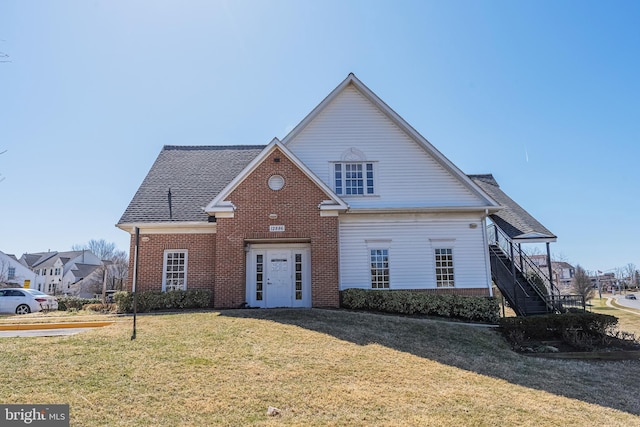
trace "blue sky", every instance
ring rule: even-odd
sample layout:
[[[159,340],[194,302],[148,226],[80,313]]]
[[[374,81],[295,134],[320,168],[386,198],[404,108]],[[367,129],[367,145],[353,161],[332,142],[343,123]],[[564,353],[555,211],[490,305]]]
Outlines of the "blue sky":
[[[638,168],[640,153],[640,1],[462,1],[249,1],[1,0],[0,5],[0,51],[10,56],[0,65],[0,153],[0,197],[0,250],[10,253],[65,250],[93,239],[104,239],[127,251],[130,238],[116,224],[163,145],[267,144],[274,136],[282,138],[351,71],[465,173],[493,173],[504,191],[559,236],[551,248],[556,257],[589,269],[606,271],[632,263],[640,266],[638,219],[640,204]]]

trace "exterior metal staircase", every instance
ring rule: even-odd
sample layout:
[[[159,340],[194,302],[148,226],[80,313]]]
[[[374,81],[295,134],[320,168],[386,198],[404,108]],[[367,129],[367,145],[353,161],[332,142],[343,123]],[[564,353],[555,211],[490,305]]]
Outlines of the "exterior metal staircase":
[[[571,310],[585,310],[585,301],[581,295],[562,295],[549,276],[538,267],[522,250],[520,246],[507,237],[508,236],[493,223],[488,230],[490,260],[492,279],[510,306],[518,316],[526,316],[553,313],[559,313]]]

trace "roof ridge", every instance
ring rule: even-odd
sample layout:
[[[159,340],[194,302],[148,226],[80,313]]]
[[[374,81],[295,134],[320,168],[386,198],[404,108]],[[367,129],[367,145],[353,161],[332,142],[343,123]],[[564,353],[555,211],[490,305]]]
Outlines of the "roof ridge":
[[[249,145],[245,144],[243,145],[167,145],[163,146],[163,151],[172,150],[182,150],[186,151],[195,150],[243,150],[262,149],[266,147],[266,145]]]

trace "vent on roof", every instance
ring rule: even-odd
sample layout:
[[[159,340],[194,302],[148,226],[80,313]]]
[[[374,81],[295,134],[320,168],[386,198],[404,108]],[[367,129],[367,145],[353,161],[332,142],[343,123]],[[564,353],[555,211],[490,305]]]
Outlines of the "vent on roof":
[[[172,194],[170,189],[169,187],[168,194],[168,201],[169,215],[169,219],[172,219]]]

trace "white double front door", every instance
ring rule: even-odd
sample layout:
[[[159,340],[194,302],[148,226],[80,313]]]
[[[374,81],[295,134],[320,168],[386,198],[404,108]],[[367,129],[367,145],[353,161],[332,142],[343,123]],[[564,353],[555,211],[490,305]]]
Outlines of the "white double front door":
[[[282,245],[265,245],[251,245],[247,255],[247,302],[249,306],[254,307],[272,308],[281,307],[311,307],[310,282],[310,265],[309,246],[304,244]]]

